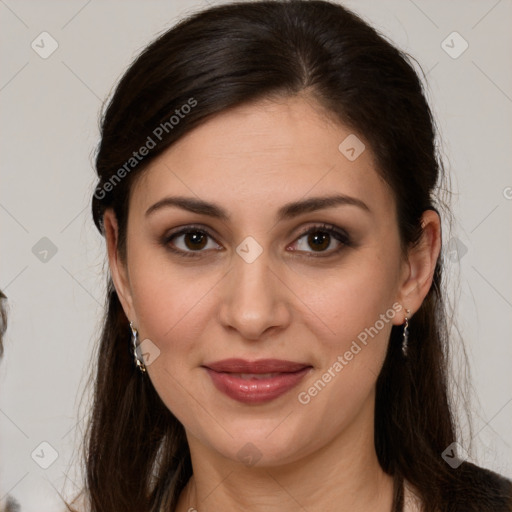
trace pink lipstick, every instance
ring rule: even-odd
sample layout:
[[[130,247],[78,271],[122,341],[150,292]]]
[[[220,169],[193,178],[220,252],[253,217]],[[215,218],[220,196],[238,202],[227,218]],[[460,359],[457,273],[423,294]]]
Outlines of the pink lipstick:
[[[232,399],[249,404],[259,404],[273,400],[284,394],[296,386],[311,369],[311,365],[289,361],[273,359],[264,359],[253,361],[248,361],[241,359],[227,359],[203,365],[210,376],[215,387]]]

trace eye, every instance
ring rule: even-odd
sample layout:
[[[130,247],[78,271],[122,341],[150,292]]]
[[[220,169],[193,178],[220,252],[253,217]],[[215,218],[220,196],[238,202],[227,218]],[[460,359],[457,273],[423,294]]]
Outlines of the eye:
[[[163,245],[171,251],[185,257],[194,257],[200,255],[195,253],[205,252],[202,249],[213,249],[217,250],[221,247],[213,242],[213,238],[211,234],[202,228],[191,226],[185,228],[165,236],[163,240]]]
[[[292,251],[296,251],[310,253],[309,256],[329,256],[338,252],[346,246],[351,245],[348,235],[342,230],[331,225],[325,224],[308,227],[290,247],[297,245]],[[164,237],[161,243],[170,251],[184,257],[199,257],[201,253],[208,249],[218,250],[222,248],[215,242],[213,237],[208,231],[201,227],[188,226],[180,230],[169,234]],[[308,246],[314,250],[307,251]]]
[[[325,256],[329,256],[340,251],[346,246],[350,246],[350,240],[347,234],[343,231],[333,226],[327,224],[323,224],[310,227],[302,233],[295,243],[299,247],[293,250],[316,253],[326,253]],[[313,248],[312,252],[307,250],[308,247]],[[318,256],[315,254],[309,254],[312,256]]]

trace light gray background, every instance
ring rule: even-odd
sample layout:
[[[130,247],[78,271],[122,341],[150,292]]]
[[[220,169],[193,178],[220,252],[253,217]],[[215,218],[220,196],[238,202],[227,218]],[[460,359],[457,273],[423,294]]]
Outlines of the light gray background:
[[[79,400],[88,375],[88,365],[96,343],[103,301],[105,259],[103,241],[92,225],[89,206],[94,180],[92,157],[97,142],[100,105],[135,55],[158,33],[172,25],[180,17],[208,4],[204,1],[44,1],[0,0],[0,37],[1,185],[0,194],[1,254],[0,288],[9,296],[10,313],[4,360],[0,363],[0,508],[8,492],[20,501],[23,512],[61,510],[56,490],[70,494],[80,482],[72,449],[79,444],[86,403],[79,411]],[[363,16],[399,46],[416,57],[428,75],[428,94],[441,128],[446,165],[453,177],[454,213],[458,221],[453,232],[443,231],[444,242],[454,248],[450,259],[451,285],[458,297],[458,322],[469,356],[475,392],[472,417],[475,431],[462,442],[466,449],[473,443],[472,460],[512,478],[512,314],[512,237],[512,185],[510,144],[512,137],[511,1],[352,0],[343,3]],[[43,60],[30,46],[43,30],[49,32],[59,46],[51,56]],[[467,50],[456,59],[447,54],[441,43],[455,30],[470,44]],[[51,448],[38,446],[45,440],[58,452],[58,459],[45,471],[30,456],[41,462],[51,462]],[[55,255],[45,255],[37,244],[45,236],[58,249]],[[460,51],[462,41],[450,38],[445,43]]]

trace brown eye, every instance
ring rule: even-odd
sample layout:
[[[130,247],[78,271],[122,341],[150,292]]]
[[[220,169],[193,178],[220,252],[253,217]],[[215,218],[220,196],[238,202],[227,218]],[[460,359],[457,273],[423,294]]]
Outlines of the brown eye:
[[[330,236],[327,232],[316,231],[308,235],[308,244],[316,251],[322,251],[328,248],[330,243]]]
[[[221,246],[217,245],[212,237],[206,230],[192,227],[188,227],[179,231],[166,236],[162,240],[163,246],[172,252],[182,256],[190,256],[192,257],[199,256],[208,249],[218,250]]]
[[[345,247],[351,245],[348,235],[334,226],[324,225],[310,227],[310,228],[303,232],[293,245],[295,245],[294,251],[309,253],[309,255],[329,256],[340,251]]]
[[[194,250],[199,250],[205,247],[207,240],[207,235],[201,232],[198,231],[194,232],[190,232],[183,234],[184,238],[185,244],[189,249]]]

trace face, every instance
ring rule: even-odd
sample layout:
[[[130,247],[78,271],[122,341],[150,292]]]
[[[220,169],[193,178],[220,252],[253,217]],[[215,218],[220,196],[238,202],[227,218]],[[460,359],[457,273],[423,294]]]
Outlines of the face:
[[[360,133],[354,147],[354,134],[346,127],[329,119],[313,100],[297,97],[249,104],[220,114],[195,129],[154,160],[133,186],[129,206],[126,261],[119,261],[115,252],[115,220],[109,212],[106,219],[113,277],[127,317],[136,324],[148,363],[148,374],[159,396],[185,427],[190,443],[232,459],[270,465],[293,462],[327,446],[373,431],[374,386],[386,353],[391,327],[404,321],[405,307],[415,307],[414,300],[403,304],[407,288],[412,289],[410,266],[402,260],[394,199],[391,190],[379,176],[370,147]]]

